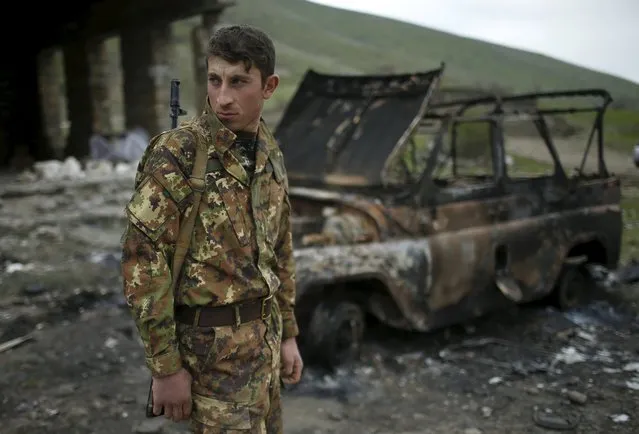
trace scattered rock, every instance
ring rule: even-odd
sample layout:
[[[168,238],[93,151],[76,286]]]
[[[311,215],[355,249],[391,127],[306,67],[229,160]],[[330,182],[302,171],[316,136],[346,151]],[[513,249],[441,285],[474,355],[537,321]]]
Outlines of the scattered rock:
[[[59,203],[57,197],[50,197],[40,196],[38,202],[35,206],[35,209],[42,212],[46,212],[53,211],[59,208]]]
[[[624,366],[623,369],[625,371],[639,372],[639,362],[632,362],[634,363],[629,363]]]
[[[117,174],[133,174],[135,173],[137,164],[127,164],[122,162],[115,164],[114,172]]]
[[[625,383],[627,387],[633,390],[638,390],[639,392],[639,378],[636,378],[632,380],[634,381],[626,381],[626,383]]]
[[[38,175],[32,171],[27,169],[22,172],[16,177],[16,181],[20,183],[30,183],[34,182],[38,180]]]
[[[531,387],[527,386],[522,389],[527,393],[533,395],[537,395],[541,392],[540,391],[537,387],[533,386]]]
[[[577,391],[571,390],[569,390],[565,392],[566,397],[571,401],[571,402],[582,405],[586,403],[588,399],[587,395],[583,393]]]
[[[25,272],[33,270],[36,266],[33,264],[27,264],[11,262],[9,262],[5,264],[5,273],[10,274],[18,272]]]
[[[115,348],[118,344],[118,340],[112,337],[108,337],[105,342],[104,345],[106,348],[111,349]]]
[[[492,385],[493,385],[501,383],[504,380],[500,377],[493,377],[487,382]]]
[[[588,333],[584,331],[579,330],[576,335],[581,338],[591,343],[594,343],[596,340],[596,338],[594,334]]]
[[[39,283],[31,283],[33,284],[28,284],[23,288],[22,292],[24,295],[31,296],[36,296],[45,293],[47,289],[46,288],[45,286]]]
[[[60,242],[63,238],[60,228],[54,226],[50,226],[44,225],[46,226],[40,226],[33,231],[33,236],[38,239],[42,239],[50,241],[55,241]]]
[[[578,352],[575,347],[569,346],[571,347],[565,347],[561,349],[559,353],[554,356],[554,362],[562,362],[569,365],[575,363],[586,362],[586,356]]]
[[[58,409],[48,408],[45,410],[46,415],[50,417],[57,416],[60,412]]]
[[[35,173],[39,179],[47,180],[70,179],[84,178],[85,174],[82,169],[80,162],[75,157],[67,157],[64,161],[52,160],[35,162],[33,168]]]
[[[616,423],[625,423],[629,421],[630,419],[630,417],[626,414],[614,414],[616,415],[611,415],[610,418]]]
[[[538,410],[533,413],[533,420],[535,424],[543,428],[554,430],[574,430],[578,424],[580,418],[577,414],[565,415],[561,414],[557,414],[550,409],[543,410]]]
[[[63,397],[71,395],[78,389],[78,386],[74,384],[68,383],[60,385],[56,390],[55,389],[54,395],[59,397]]]
[[[86,164],[85,170],[89,176],[103,176],[108,175],[112,173],[114,169],[113,163],[108,160],[89,160]]]
[[[81,407],[74,407],[69,410],[68,415],[73,417],[76,418],[83,418],[89,415],[89,411],[87,408]]]
[[[340,421],[344,419],[344,413],[340,411],[330,411],[327,416],[331,420],[336,421]]]
[[[157,417],[144,420],[134,427],[134,433],[142,434],[146,434],[161,433],[165,427],[169,422],[166,418],[162,417]]]

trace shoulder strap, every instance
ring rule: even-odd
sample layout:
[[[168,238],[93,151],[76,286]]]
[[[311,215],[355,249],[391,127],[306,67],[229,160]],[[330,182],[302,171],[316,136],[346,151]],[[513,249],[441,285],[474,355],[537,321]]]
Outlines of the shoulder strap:
[[[179,276],[191,239],[196,216],[198,211],[205,185],[204,175],[205,176],[207,157],[207,151],[206,144],[198,140],[196,143],[196,150],[193,168],[189,181],[194,193],[193,204],[180,229],[173,258],[172,269],[172,290],[174,294]]]

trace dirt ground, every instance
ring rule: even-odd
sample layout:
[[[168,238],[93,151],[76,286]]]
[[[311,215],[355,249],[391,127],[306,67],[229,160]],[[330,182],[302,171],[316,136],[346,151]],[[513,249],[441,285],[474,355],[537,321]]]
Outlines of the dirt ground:
[[[372,323],[361,361],[332,373],[308,365],[301,383],[283,393],[286,434],[321,433],[463,433],[544,433],[566,428],[578,433],[639,433],[639,308],[639,288],[624,286],[586,308],[563,313],[547,305],[516,306],[469,323],[428,334],[403,333]],[[0,429],[3,434],[42,433],[186,433],[186,427],[159,418],[148,420],[143,417],[149,378],[144,366],[142,349],[121,294],[118,245],[124,222],[122,208],[130,194],[131,174],[122,167],[117,176],[112,172],[82,180],[21,183],[12,188],[13,179],[5,177],[0,184]]]

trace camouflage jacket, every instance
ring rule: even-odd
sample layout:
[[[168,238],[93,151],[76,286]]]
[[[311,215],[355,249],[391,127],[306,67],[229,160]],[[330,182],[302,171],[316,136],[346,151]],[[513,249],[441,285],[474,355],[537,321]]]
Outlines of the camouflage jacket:
[[[145,347],[146,363],[154,376],[170,375],[182,366],[175,332],[174,305],[223,305],[274,294],[282,313],[284,339],[296,336],[299,330],[294,315],[295,287],[288,183],[281,151],[264,123],[259,126],[255,173],[251,178],[229,149],[237,136],[224,127],[208,107],[202,115],[156,137],[140,162],[135,181],[135,192],[126,207],[128,226],[122,238],[122,271],[125,296]],[[171,272],[172,256],[184,214],[192,205],[192,190],[187,180],[191,172],[196,148],[196,140],[207,144],[208,156],[205,186],[192,237],[175,293],[171,293]]]

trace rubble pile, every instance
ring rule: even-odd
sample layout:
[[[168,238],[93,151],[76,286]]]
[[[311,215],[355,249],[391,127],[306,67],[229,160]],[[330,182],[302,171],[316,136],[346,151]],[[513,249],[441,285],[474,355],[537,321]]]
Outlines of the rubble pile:
[[[64,161],[52,160],[42,161],[34,163],[33,168],[25,170],[17,177],[17,181],[24,183],[43,181],[76,180],[80,180],[107,181],[112,178],[131,177],[135,172],[138,163],[133,163],[119,162],[115,163],[108,160],[88,160],[83,166],[75,157],[67,157]]]

